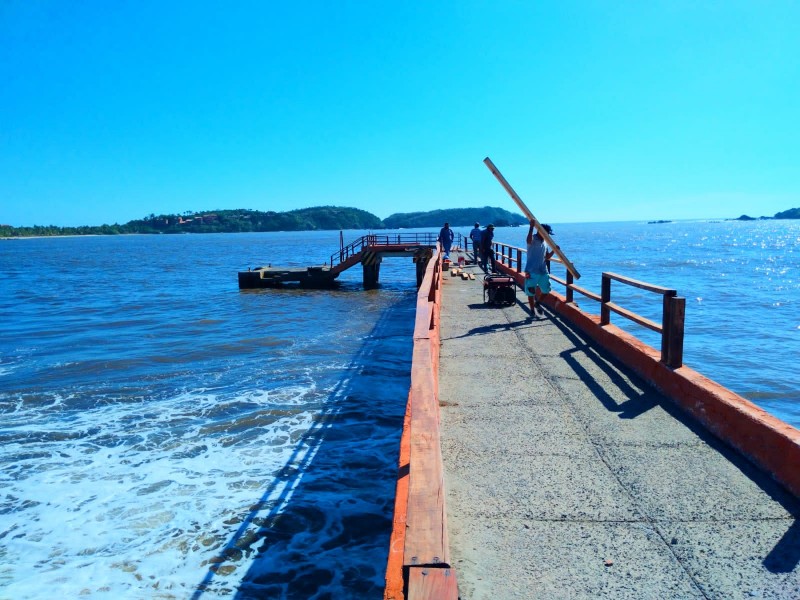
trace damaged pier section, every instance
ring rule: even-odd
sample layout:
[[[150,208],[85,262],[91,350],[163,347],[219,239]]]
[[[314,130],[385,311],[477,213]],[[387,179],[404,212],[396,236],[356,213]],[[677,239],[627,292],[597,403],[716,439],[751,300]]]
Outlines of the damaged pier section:
[[[303,287],[316,288],[333,287],[336,283],[337,273],[333,273],[329,266],[298,268],[281,268],[266,266],[238,273],[239,289],[249,289],[279,287],[286,283],[296,283]]]
[[[409,232],[383,235],[371,234],[362,236],[346,246],[342,243],[340,249],[331,256],[329,261],[320,266],[298,267],[259,267],[238,273],[239,289],[249,289],[281,287],[285,284],[295,284],[307,288],[329,288],[335,286],[340,273],[358,264],[362,266],[363,286],[366,290],[378,287],[382,260],[387,257],[401,257],[412,258],[416,268],[417,286],[421,284],[429,261],[437,244],[437,234],[428,232]],[[462,243],[459,234],[456,244]]]

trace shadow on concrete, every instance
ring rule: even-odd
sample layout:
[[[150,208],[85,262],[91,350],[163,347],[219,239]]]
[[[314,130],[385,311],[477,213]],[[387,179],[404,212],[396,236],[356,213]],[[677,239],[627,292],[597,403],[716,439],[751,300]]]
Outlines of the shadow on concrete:
[[[618,413],[619,418],[626,419],[635,419],[660,404],[660,394],[644,386],[643,391],[630,385],[617,369],[611,367],[606,360],[601,360],[599,355],[591,356],[596,350],[590,346],[585,346],[562,352],[561,356],[580,379],[608,411]],[[622,390],[627,399],[622,403],[618,403],[594,377],[572,356],[577,353],[585,355],[593,359],[594,364],[604,372],[618,389]]]
[[[797,519],[800,515],[800,501],[737,450],[715,436],[693,417],[629,369],[603,348],[599,347],[587,336],[560,319],[551,316],[552,323],[574,344],[574,348],[561,353],[565,361],[608,411],[619,413],[620,418],[633,419],[658,406],[691,431],[703,442],[719,453],[774,500],[783,506],[795,519],[780,541],[764,559],[763,566],[772,573],[792,572],[800,563],[800,523]],[[574,357],[575,353],[581,353],[592,361],[601,370],[627,398],[622,404],[613,399],[603,387]],[[636,386],[629,385],[628,380]]]
[[[793,571],[800,563],[800,523],[796,520],[769,554],[768,554],[763,563],[766,569],[774,573],[788,573]]]
[[[619,413],[619,418],[632,419],[645,413],[659,404],[659,399],[663,397],[654,390],[643,384],[638,388],[631,386],[620,373],[621,366],[615,368],[610,365],[612,357],[603,355],[602,350],[594,345],[592,341],[555,316],[549,308],[543,305],[546,313],[542,316],[532,315],[526,296],[524,301],[517,298],[517,305],[535,318],[509,324],[513,327],[519,323],[534,325],[538,320],[545,319],[555,325],[575,347],[560,354],[564,360],[607,410]],[[625,395],[628,399],[620,405],[572,355],[576,353],[582,353],[590,357],[593,361]],[[630,380],[637,381],[635,375],[631,374]]]
[[[304,599],[347,598],[382,599],[392,522],[399,445],[409,388],[414,306],[413,295],[385,311],[325,402],[326,407],[311,428],[298,439],[293,456],[268,485],[215,559],[191,599],[198,600],[207,595],[217,597],[219,593],[241,600],[261,598]],[[236,578],[237,562],[250,564],[246,573]]]
[[[532,327],[536,326],[537,321],[543,321],[546,317],[540,316],[533,319],[524,319],[514,322],[505,321],[505,315],[502,311],[503,307],[485,304],[469,304],[468,308],[476,310],[492,310],[497,311],[499,322],[491,325],[472,328],[465,333],[459,336],[454,336],[446,339],[458,339],[490,334],[502,331],[506,331],[517,330],[521,328]]]

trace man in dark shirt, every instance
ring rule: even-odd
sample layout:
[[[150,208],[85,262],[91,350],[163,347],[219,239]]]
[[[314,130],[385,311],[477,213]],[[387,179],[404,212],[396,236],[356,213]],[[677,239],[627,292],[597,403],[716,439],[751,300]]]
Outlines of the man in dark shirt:
[[[438,239],[442,246],[442,250],[444,255],[444,258],[449,260],[449,256],[451,248],[454,238],[454,233],[449,226],[449,222],[445,222],[443,227],[440,231]]]
[[[481,233],[481,266],[485,272],[490,273],[496,272],[493,245],[494,225],[489,223]]]

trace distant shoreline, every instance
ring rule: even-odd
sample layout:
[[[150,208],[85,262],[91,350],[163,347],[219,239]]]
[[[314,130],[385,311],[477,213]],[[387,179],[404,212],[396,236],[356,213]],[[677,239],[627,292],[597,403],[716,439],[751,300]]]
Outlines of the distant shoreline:
[[[374,232],[419,229],[430,229],[435,226],[421,226],[419,227],[373,228],[347,228],[325,229],[289,230],[255,231],[179,232],[174,233],[156,232],[148,233],[140,232],[118,233],[57,234],[49,235],[32,235],[0,236],[0,241],[40,239],[102,237],[125,237],[132,236],[151,237],[155,235],[164,235],[169,236],[186,235],[254,233],[302,233],[316,231],[353,231],[366,230]],[[662,220],[644,221],[638,220],[626,221],[632,223],[641,223],[650,225],[657,224],[674,224],[684,222],[694,222],[698,221],[711,223],[734,222],[787,221],[798,221],[800,217],[779,218],[771,217],[751,217],[744,215],[737,218],[696,219],[676,220]],[[507,225],[500,228],[509,228],[518,227],[518,225]],[[458,229],[470,225],[461,225],[452,227]],[[599,223],[626,222],[624,221],[596,222]],[[573,224],[586,224],[581,221]],[[565,225],[574,223],[559,223]]]
[[[114,225],[60,227],[55,225],[20,227],[0,224],[0,239],[101,236],[116,235],[138,235],[200,233],[243,233],[357,230],[374,231],[439,227],[447,221],[453,227],[471,227],[473,223],[493,224],[497,227],[528,225],[527,218],[498,207],[485,206],[481,208],[443,209],[413,213],[396,213],[383,220],[364,210],[348,207],[320,206],[279,213],[242,209],[175,215],[150,215],[142,219]],[[721,219],[742,221],[800,219],[800,207],[776,213],[773,217],[751,217],[745,214],[737,218]],[[660,219],[648,223],[668,223],[672,221]]]
[[[106,237],[110,235],[138,235],[136,234],[59,234],[55,235],[31,235],[9,236],[4,236],[0,237],[0,240],[10,240],[33,239],[69,238],[98,237]]]

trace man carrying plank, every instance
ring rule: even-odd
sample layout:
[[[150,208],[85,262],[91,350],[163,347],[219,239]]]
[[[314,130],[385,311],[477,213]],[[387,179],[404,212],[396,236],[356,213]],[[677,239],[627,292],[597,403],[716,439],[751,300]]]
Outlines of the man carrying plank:
[[[542,236],[538,232],[534,233],[535,221],[531,221],[527,238],[527,258],[524,270],[525,280],[524,291],[528,297],[531,311],[531,318],[538,314],[543,316],[543,310],[540,304],[541,296],[550,292],[551,288],[547,266],[547,262],[555,252],[547,246]],[[547,224],[540,224],[541,228],[545,230],[549,235],[553,235],[551,226]]]
[[[539,234],[551,247],[551,248],[575,279],[580,279],[580,274],[574,266],[556,244],[552,240],[546,230],[542,228],[530,210],[491,161],[489,157],[485,157],[484,162],[489,169],[509,194],[517,205],[528,218],[531,223],[536,227]]]

